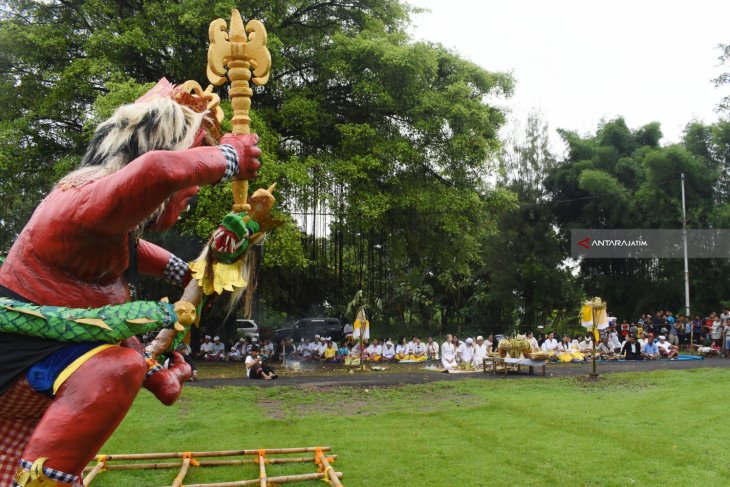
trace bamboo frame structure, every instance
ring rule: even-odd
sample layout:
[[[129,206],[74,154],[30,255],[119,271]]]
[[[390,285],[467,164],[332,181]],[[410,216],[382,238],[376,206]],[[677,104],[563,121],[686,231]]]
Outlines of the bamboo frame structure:
[[[342,487],[343,472],[336,472],[331,464],[338,455],[324,455],[332,449],[324,447],[283,448],[250,450],[236,450],[185,452],[175,452],[105,455],[97,455],[97,464],[87,466],[85,470],[84,487],[89,486],[99,473],[109,470],[177,469],[177,474],[171,487],[181,487],[191,467],[206,467],[259,464],[259,475],[257,479],[225,482],[192,484],[185,484],[186,487],[223,487],[256,486],[262,487],[311,480],[323,480],[333,487]],[[270,476],[266,468],[266,464],[305,463],[313,462],[318,468],[318,473]],[[183,461],[109,464],[113,461],[161,460],[159,459],[179,459]],[[230,459],[196,460],[196,458],[236,457],[234,456],[255,456],[251,459]],[[287,457],[273,457],[269,455],[284,455],[298,453],[313,453],[313,456]]]

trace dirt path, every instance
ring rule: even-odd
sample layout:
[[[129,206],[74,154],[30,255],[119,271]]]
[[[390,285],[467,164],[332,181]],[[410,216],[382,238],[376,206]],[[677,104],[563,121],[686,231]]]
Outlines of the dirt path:
[[[422,370],[378,372],[372,371],[343,375],[316,375],[286,376],[273,381],[251,380],[244,378],[220,379],[204,379],[186,384],[186,387],[201,387],[206,388],[232,386],[261,387],[290,386],[321,389],[342,386],[392,386],[467,379],[488,380],[508,380],[530,378],[548,379],[558,377],[569,377],[589,374],[593,368],[589,362],[584,364],[549,364],[546,368],[546,376],[542,377],[539,370],[535,369],[535,375],[529,375],[525,369],[521,372],[511,372],[507,375],[486,373],[454,374]],[[597,372],[601,374],[624,372],[635,372],[657,370],[677,370],[707,368],[730,368],[730,359],[713,358],[702,360],[679,361],[625,362],[599,362]],[[394,364],[393,369],[398,367]]]

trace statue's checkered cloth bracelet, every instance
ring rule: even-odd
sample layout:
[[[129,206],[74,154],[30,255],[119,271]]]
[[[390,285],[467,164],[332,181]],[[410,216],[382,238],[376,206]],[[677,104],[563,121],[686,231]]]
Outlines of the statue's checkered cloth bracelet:
[[[232,179],[238,174],[239,170],[239,166],[238,155],[233,146],[227,144],[223,144],[218,146],[224,155],[226,162],[226,170],[222,179],[221,178],[221,183]]]
[[[175,255],[170,255],[163,274],[166,281],[176,285],[182,285],[187,272],[189,268],[187,263]]]

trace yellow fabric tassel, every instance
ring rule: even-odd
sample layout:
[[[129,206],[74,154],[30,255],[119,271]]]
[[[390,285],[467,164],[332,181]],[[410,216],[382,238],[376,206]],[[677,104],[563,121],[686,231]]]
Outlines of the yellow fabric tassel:
[[[242,258],[231,264],[227,264],[220,262],[215,262],[212,264],[213,274],[213,280],[205,276],[206,264],[205,260],[197,260],[189,263],[192,275],[203,289],[204,294],[209,295],[215,293],[220,295],[224,291],[234,291],[235,288],[241,288],[246,287],[247,283],[241,276]]]

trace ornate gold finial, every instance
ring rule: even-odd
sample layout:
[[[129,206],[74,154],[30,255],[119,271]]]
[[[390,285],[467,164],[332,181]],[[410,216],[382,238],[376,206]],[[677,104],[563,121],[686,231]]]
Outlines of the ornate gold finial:
[[[210,82],[217,87],[226,82],[226,67],[228,68],[227,77],[231,83],[229,94],[233,108],[232,129],[233,134],[250,134],[250,120],[249,113],[253,91],[249,85],[249,79],[258,86],[263,85],[268,81],[271,64],[271,56],[267,46],[267,34],[264,26],[259,20],[250,20],[244,29],[242,18],[238,10],[232,9],[229,31],[224,19],[216,19],[209,25],[209,41],[207,75]],[[233,185],[234,209],[241,210],[246,203],[248,192],[248,181],[234,181]]]
[[[220,97],[216,94],[212,92],[213,88],[213,85],[209,85],[204,91],[198,82],[193,80],[187,80],[182,86],[182,90],[192,95],[205,101],[207,109],[215,116],[219,123],[223,121],[224,117],[223,111],[220,107]]]

